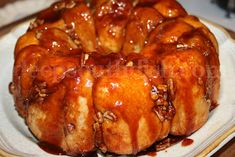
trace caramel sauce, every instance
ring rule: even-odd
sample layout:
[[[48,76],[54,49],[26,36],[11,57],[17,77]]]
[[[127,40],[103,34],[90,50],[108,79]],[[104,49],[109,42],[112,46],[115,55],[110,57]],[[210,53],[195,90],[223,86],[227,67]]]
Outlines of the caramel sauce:
[[[66,155],[66,153],[60,148],[56,146],[49,144],[46,142],[39,142],[38,145],[41,149],[50,154],[57,155]]]
[[[138,153],[137,156],[148,155],[150,154],[150,156],[155,156],[153,155],[154,153],[156,157],[157,152],[156,147],[156,143],[154,144],[150,147],[145,150]]]
[[[182,141],[181,145],[185,147],[186,146],[187,146],[191,145],[194,141],[192,139],[186,138]]]
[[[146,155],[152,156],[156,156],[157,154],[157,152],[150,152]]]
[[[140,155],[156,156],[158,151],[160,151],[161,150],[157,150],[157,147],[164,144],[164,141],[169,141],[170,146],[171,146],[181,141],[182,141],[181,145],[185,147],[191,145],[193,142],[193,140],[185,137],[186,136],[175,136],[169,135],[169,136],[162,140],[155,143],[151,146],[145,150],[140,152],[135,155],[133,155],[133,157],[142,156]],[[50,154],[57,155],[67,155],[62,149],[56,146],[49,144],[45,142],[39,142],[38,145],[41,149]],[[93,152],[89,152],[81,154],[73,155],[75,157],[98,157],[97,151],[91,151]],[[121,157],[121,155],[119,155],[112,153],[106,153],[105,156],[112,157]],[[168,148],[167,146],[165,149]]]
[[[210,110],[211,111],[215,109],[218,105],[217,103],[211,103]]]
[[[61,12],[59,11],[55,11],[51,8],[47,9],[46,9],[41,12],[38,16],[38,19],[42,19],[46,22],[47,22],[51,23],[56,21],[60,19],[61,17]]]
[[[138,114],[135,115],[137,116],[131,116],[131,118],[129,118],[126,114],[125,119],[125,121],[128,123],[131,134],[130,133],[131,138],[132,150],[133,154],[136,154],[138,151],[138,146],[137,135],[137,131],[139,126],[138,123],[133,123],[133,121],[136,122],[134,121],[138,122],[139,120]]]
[[[158,2],[154,0],[143,0],[145,1],[140,1],[137,5],[136,7],[151,7]]]
[[[61,148],[54,145],[52,145],[46,142],[39,142],[38,145],[41,149],[50,154],[57,155],[67,155],[66,152],[64,152]],[[97,152],[95,151],[91,151],[93,152],[89,152],[80,154],[72,155],[75,157],[98,157]]]
[[[153,156],[155,155],[156,157],[157,153],[157,152],[161,151],[169,147],[178,143],[186,138],[185,136],[179,136],[167,135],[169,136],[164,139],[155,143],[151,146],[145,150],[138,153],[137,156],[146,155]],[[167,142],[167,146],[166,144]],[[162,148],[163,147],[165,148]],[[160,148],[162,149],[159,149]]]

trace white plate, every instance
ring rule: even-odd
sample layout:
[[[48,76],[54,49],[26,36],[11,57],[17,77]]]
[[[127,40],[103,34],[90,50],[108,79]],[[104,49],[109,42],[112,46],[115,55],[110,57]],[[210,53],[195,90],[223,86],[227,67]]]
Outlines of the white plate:
[[[48,7],[51,4],[57,0],[18,0],[13,2],[12,2],[0,8],[0,27],[6,25],[15,21],[21,19],[25,17],[33,14],[43,9]]]
[[[215,35],[219,43],[221,68],[221,92],[219,101],[220,105],[210,113],[210,116],[206,124],[199,130],[189,137],[194,140],[193,144],[187,147],[182,147],[180,143],[177,144],[163,151],[157,153],[157,157],[167,156],[172,157],[194,156],[199,153],[215,141],[215,140],[229,129],[235,125],[235,50],[235,43],[224,30],[209,23],[204,22]],[[28,130],[22,118],[20,118],[15,110],[13,100],[8,91],[8,85],[12,78],[13,58],[14,45],[18,37],[26,30],[28,23],[23,24],[18,26],[8,34],[0,38],[0,68],[1,66],[0,75],[0,124],[0,148],[6,152],[14,155],[32,157],[34,156],[43,157],[55,156],[46,153],[37,146],[36,141]],[[234,137],[234,133],[228,138]]]

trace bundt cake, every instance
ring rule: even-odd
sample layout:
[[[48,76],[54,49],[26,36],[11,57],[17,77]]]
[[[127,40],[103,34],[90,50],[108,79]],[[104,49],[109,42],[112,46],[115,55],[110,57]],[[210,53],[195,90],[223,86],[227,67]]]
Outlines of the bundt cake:
[[[38,16],[30,25],[26,33],[19,38],[16,44],[14,55],[15,59],[13,74],[13,80],[10,86],[10,90],[13,95],[17,111],[25,120],[30,130],[38,140],[60,147],[69,155],[74,155],[92,151],[98,149],[104,152],[110,152],[118,154],[135,154],[149,147],[154,143],[170,135],[182,136],[191,134],[200,128],[207,121],[209,110],[217,105],[220,86],[220,77],[218,53],[218,45],[214,36],[205,25],[201,23],[197,17],[188,14],[181,5],[174,0],[95,0],[88,2],[81,0],[62,0],[54,4],[49,8],[41,12]]]

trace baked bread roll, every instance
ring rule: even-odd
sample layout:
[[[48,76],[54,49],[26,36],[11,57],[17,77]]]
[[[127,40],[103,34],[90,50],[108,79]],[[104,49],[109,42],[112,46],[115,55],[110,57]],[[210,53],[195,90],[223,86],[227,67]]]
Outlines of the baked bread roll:
[[[103,152],[110,152],[118,154],[135,154],[149,147],[154,143],[170,135],[190,135],[201,127],[207,120],[210,109],[217,105],[220,86],[220,67],[218,55],[218,45],[214,36],[206,26],[201,23],[197,17],[188,14],[180,4],[173,0],[95,0],[91,2],[85,2],[81,0],[62,0],[43,11],[37,17],[30,25],[26,33],[21,36],[17,41],[14,54],[15,59],[11,89],[15,102],[16,109],[25,120],[32,133],[41,141],[60,147],[69,155],[81,154],[99,149]]]

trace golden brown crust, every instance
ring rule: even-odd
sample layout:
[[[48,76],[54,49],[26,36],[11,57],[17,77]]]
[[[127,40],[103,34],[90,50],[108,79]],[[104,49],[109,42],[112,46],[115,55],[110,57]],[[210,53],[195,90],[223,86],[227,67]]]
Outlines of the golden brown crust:
[[[157,0],[157,2],[153,7],[166,18],[174,18],[182,16],[186,16],[187,14],[187,12],[185,10],[177,1],[173,0]]]
[[[124,38],[124,30],[128,21],[132,7],[132,4],[127,0],[111,0],[101,4],[96,10],[94,15],[95,21],[95,25],[97,33],[97,36],[99,40],[98,43],[101,50],[103,54],[116,53],[120,51],[122,47]]]
[[[80,3],[75,6],[75,7],[65,11],[63,14],[63,19],[64,19],[67,26],[67,27],[71,27],[72,31],[74,31],[74,33],[73,35],[75,39],[80,40],[80,44],[83,50],[88,53],[95,51],[96,47],[97,48],[95,27],[94,24],[94,19],[92,14],[90,10],[86,5],[85,3]]]
[[[15,61],[11,89],[19,114],[24,117],[32,133],[40,140],[61,147],[67,154],[72,155],[92,151],[97,147],[103,152],[113,152],[119,154],[134,154],[145,149],[157,141],[165,138],[168,134],[179,135],[188,135],[199,129],[207,121],[209,109],[214,107],[218,99],[220,81],[218,45],[213,33],[195,17],[187,14],[183,7],[174,0],[95,0],[90,3],[86,3],[81,0],[61,0],[39,14],[36,20],[32,22],[26,33],[18,39],[15,49]]]
[[[186,50],[178,50],[175,52],[171,52],[165,55],[162,59],[161,63],[163,70],[165,79],[170,79],[174,80],[175,92],[174,90],[175,95],[172,101],[176,109],[176,113],[173,119],[171,129],[171,134],[176,135],[189,135],[198,129],[204,124],[207,119],[210,105],[205,98],[206,90],[206,79],[207,75],[205,69],[206,69],[205,58],[199,51],[192,49],[188,49]]]
[[[73,155],[77,155],[79,149],[81,153],[83,152],[87,152],[94,149],[94,133],[93,126],[95,113],[93,105],[93,99],[92,95],[94,79],[90,72],[86,70],[81,70],[81,72],[63,80],[63,83],[66,87],[66,94],[64,100],[65,104],[64,111],[64,115],[65,123],[64,121],[65,140],[68,147],[66,151]]]
[[[97,112],[105,113],[107,111],[112,113],[117,116],[116,120],[111,120],[104,118],[104,122],[102,123],[104,142],[108,150],[120,154],[134,154],[138,152],[142,149],[148,147],[155,142],[155,141],[164,137],[168,134],[169,128],[169,121],[166,121],[162,124],[157,117],[153,111],[154,103],[149,93],[152,88],[150,83],[148,79],[145,74],[138,70],[134,69],[130,67],[127,68],[123,67],[123,68],[111,74],[102,76],[96,83],[94,89],[94,102]],[[161,129],[165,123],[168,124],[168,130],[160,137]]]
[[[124,55],[128,55],[128,53],[139,53],[143,48],[146,43],[145,42],[150,32],[155,29],[158,24],[163,22],[163,18],[154,8],[146,7],[137,7],[137,8],[133,10],[131,16],[127,25],[126,30],[125,40],[123,46],[122,51]]]

